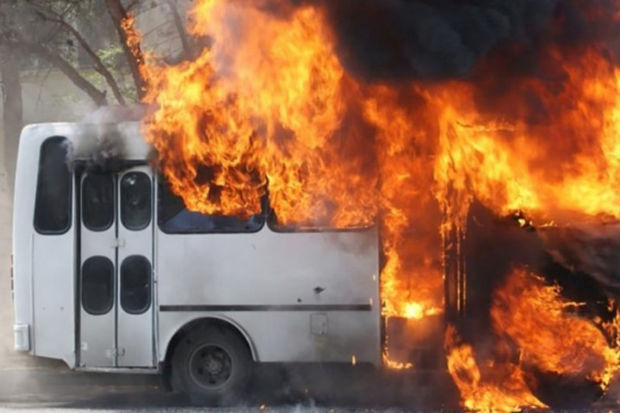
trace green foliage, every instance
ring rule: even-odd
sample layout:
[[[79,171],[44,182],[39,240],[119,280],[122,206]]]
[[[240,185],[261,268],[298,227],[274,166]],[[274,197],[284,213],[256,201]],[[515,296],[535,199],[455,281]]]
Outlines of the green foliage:
[[[62,71],[70,79],[96,101],[106,100],[114,104],[116,94],[122,96],[115,100],[137,101],[136,79],[132,77],[129,57],[121,44],[114,22],[108,11],[108,0],[0,0],[0,60],[3,54],[10,53],[21,57],[23,69],[35,70],[56,68]],[[161,17],[170,15],[170,5],[175,3],[162,0],[123,0],[123,6],[138,14],[160,6],[164,7],[164,12],[157,15]],[[151,29],[146,35],[152,36],[150,42],[157,45],[168,42],[181,34],[175,32],[174,26],[170,24],[167,31]],[[167,51],[173,55],[168,59],[162,55],[162,61],[175,62],[189,57],[175,51]],[[107,91],[106,98],[101,99],[102,91]],[[156,28],[166,26],[157,21]]]
[[[118,66],[120,61],[122,61],[124,57],[124,53],[122,47],[119,45],[115,45],[108,47],[99,49],[97,53],[100,58],[104,64],[108,67],[114,67]]]

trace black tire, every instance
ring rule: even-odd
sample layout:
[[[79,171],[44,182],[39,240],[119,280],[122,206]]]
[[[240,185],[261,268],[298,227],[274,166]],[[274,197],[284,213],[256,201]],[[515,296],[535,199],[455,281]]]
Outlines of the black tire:
[[[588,380],[583,377],[573,376],[563,376],[553,373],[543,372],[534,368],[526,368],[526,373],[525,378],[529,388],[538,399],[553,409],[565,410],[567,409],[588,410],[592,404],[599,400],[604,394],[599,384]]]
[[[190,397],[192,402],[198,404],[222,406],[230,405],[243,400],[252,375],[253,363],[248,347],[238,334],[230,329],[218,326],[208,326],[193,330],[183,337],[176,346],[172,358],[172,383],[175,388]]]

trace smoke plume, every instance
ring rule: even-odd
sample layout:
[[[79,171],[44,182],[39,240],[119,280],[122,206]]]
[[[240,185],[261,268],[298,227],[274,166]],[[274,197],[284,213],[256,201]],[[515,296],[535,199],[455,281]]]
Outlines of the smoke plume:
[[[611,44],[618,36],[618,28],[614,21],[614,2],[610,0],[599,1],[565,0],[477,0],[466,1],[446,0],[348,0],[333,1],[320,0],[328,11],[333,29],[337,35],[339,54],[342,62],[350,72],[368,79],[392,80],[418,78],[466,77],[472,75],[485,57],[500,52],[520,64],[505,65],[506,69],[530,72],[540,69],[535,63],[540,61],[540,53],[548,44],[571,48],[600,43]]]

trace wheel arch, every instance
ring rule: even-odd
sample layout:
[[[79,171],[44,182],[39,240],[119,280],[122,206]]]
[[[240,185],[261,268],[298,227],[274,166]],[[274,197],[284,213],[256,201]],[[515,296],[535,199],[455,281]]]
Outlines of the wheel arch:
[[[229,329],[237,334],[245,343],[250,353],[252,360],[256,362],[258,361],[258,354],[251,338],[245,329],[238,323],[231,319],[219,316],[210,315],[206,316],[200,316],[188,321],[177,329],[165,345],[165,356],[163,361],[167,369],[170,364],[171,357],[175,347],[179,340],[190,331],[203,325],[214,325]]]

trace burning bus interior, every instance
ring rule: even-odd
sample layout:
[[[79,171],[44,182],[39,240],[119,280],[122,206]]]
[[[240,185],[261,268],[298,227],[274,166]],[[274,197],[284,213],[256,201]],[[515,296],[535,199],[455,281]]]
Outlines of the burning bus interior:
[[[319,232],[378,228],[381,267],[378,276],[381,319],[381,362],[390,375],[446,371],[461,408],[470,411],[512,411],[555,408],[586,409],[603,398],[617,408],[614,386],[620,367],[620,8],[619,0],[193,0],[184,23],[193,53],[174,63],[144,46],[139,20],[130,12],[123,16],[120,35],[141,80],[141,132],[154,151],[150,161],[162,180],[157,193],[169,209],[158,211],[159,226],[166,232],[191,233],[196,227],[256,232],[265,224],[284,232]]]

